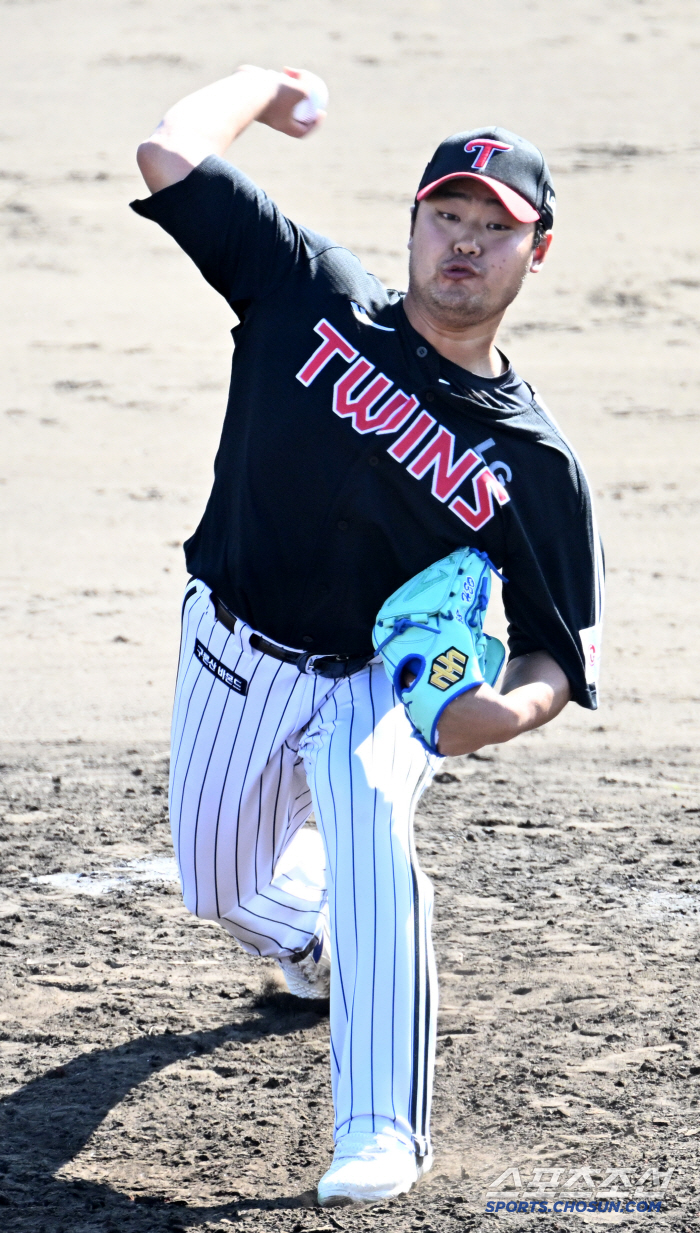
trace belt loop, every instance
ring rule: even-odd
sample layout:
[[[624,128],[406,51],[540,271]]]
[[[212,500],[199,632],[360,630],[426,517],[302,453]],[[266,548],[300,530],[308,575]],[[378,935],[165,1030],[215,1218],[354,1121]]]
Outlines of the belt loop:
[[[311,656],[311,652],[302,652],[297,659],[295,665],[300,673],[305,673],[307,667],[308,661]]]

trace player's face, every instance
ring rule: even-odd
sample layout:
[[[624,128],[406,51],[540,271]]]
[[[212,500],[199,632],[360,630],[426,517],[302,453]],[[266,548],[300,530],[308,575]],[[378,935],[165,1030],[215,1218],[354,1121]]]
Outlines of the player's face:
[[[487,185],[467,179],[458,179],[448,185],[449,193],[435,194],[421,202],[416,210],[410,243],[409,294],[436,323],[451,330],[468,328],[501,316],[517,294],[527,273],[539,269],[550,242],[549,236],[533,251],[534,223],[519,223],[503,206]]]

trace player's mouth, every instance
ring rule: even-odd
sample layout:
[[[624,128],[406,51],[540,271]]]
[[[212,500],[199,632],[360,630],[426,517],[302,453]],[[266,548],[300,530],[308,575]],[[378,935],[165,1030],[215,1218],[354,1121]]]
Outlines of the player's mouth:
[[[469,262],[461,262],[452,260],[441,268],[440,273],[445,277],[453,281],[458,281],[467,280],[478,277],[482,277],[481,272]]]

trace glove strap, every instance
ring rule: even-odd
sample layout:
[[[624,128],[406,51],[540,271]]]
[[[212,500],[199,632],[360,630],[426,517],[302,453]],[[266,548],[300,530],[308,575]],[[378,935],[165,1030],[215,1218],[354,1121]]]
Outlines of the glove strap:
[[[488,565],[492,571],[503,583],[507,583],[508,579],[502,574],[498,570],[495,566],[486,552],[474,548],[469,550]]]
[[[415,628],[422,629],[435,634],[440,634],[440,630],[423,623],[417,623],[408,618],[401,618],[396,622],[391,634],[386,638],[382,642],[375,650],[375,654],[379,654],[388,643],[401,634],[408,628]]]

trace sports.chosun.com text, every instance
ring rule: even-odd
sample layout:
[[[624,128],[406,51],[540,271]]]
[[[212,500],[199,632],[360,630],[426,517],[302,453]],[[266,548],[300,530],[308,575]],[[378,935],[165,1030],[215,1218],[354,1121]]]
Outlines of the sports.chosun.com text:
[[[503,1211],[514,1213],[566,1214],[590,1212],[660,1212],[662,1200],[589,1200],[585,1201],[561,1200],[552,1203],[539,1199],[529,1200],[488,1201],[485,1206],[485,1212],[496,1213]]]

